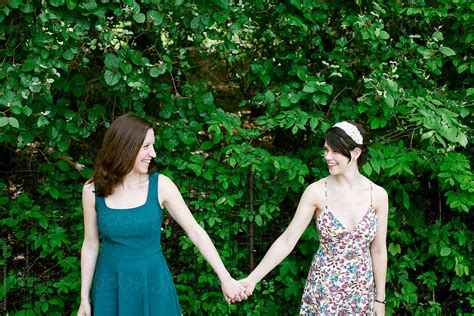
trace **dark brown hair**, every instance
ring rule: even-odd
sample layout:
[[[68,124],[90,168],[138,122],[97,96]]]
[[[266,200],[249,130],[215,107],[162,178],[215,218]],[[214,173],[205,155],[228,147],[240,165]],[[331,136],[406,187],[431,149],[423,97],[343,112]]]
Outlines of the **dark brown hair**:
[[[350,136],[348,136],[344,130],[338,127],[331,127],[327,132],[325,136],[325,140],[328,146],[332,149],[340,153],[349,159],[351,159],[350,151],[354,150],[357,147],[361,149],[361,153],[357,161],[358,166],[362,166],[366,162],[367,158],[367,134],[362,126],[352,121],[346,121],[357,127],[363,138],[363,144],[361,145],[357,144]]]
[[[106,132],[103,141],[95,162],[93,177],[90,182],[94,182],[97,195],[106,197],[113,193],[114,187],[123,181],[124,178],[133,168],[137,155],[149,129],[153,126],[145,120],[139,117],[127,114],[121,116],[114,120]]]

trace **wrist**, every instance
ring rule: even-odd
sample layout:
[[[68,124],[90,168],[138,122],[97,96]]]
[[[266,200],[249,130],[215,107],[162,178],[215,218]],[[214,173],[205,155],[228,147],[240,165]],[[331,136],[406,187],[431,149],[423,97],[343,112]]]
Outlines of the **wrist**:
[[[220,275],[218,275],[218,277],[220,281],[220,283],[223,283],[228,281],[232,279],[231,274],[226,271],[227,272]]]
[[[248,274],[247,280],[248,280],[254,284],[257,284],[259,282],[258,278],[257,278],[251,274],[249,276]]]
[[[381,300],[380,300],[376,298],[374,299],[375,303],[377,303],[381,304],[386,305],[386,300],[385,299]]]

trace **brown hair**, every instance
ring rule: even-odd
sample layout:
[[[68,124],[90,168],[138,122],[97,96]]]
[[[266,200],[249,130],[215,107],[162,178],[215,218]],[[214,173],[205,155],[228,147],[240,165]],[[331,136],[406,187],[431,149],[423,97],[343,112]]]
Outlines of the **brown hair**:
[[[94,169],[93,178],[89,181],[94,183],[97,195],[106,197],[113,193],[114,187],[123,181],[124,177],[132,170],[135,160],[147,134],[148,130],[152,128],[152,125],[142,118],[135,116],[126,114],[119,117],[112,122],[105,135],[94,165]]]
[[[357,127],[363,138],[363,145],[358,144],[349,136],[348,136],[344,130],[338,127],[331,127],[327,132],[325,136],[325,140],[328,146],[350,159],[351,159],[350,151],[354,150],[357,147],[361,149],[361,153],[357,161],[358,166],[362,166],[366,162],[367,158],[367,134],[362,126],[352,121],[346,121]]]

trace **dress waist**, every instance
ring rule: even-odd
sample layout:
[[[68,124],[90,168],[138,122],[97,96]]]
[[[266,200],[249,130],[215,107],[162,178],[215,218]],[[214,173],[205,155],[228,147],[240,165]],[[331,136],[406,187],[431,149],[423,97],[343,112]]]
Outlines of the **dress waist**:
[[[101,250],[101,254],[117,258],[130,259],[139,259],[153,255],[158,254],[162,254],[162,250],[160,244],[153,248],[149,247],[143,248],[131,247],[127,245],[116,243],[106,243],[104,242]]]

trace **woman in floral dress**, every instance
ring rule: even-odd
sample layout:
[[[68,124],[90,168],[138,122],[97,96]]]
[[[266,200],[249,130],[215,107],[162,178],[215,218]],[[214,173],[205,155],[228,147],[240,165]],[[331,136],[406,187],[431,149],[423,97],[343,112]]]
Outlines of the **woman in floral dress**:
[[[359,167],[366,161],[367,153],[365,131],[356,123],[343,121],[334,125],[325,135],[324,156],[327,163],[330,175],[308,186],[302,196],[293,219],[285,231],[272,245],[258,266],[247,278],[240,281],[245,287],[248,295],[252,294],[256,284],[262,279],[290,253],[310,222],[314,217],[318,229],[320,246],[314,257],[308,276],[301,303],[300,315],[385,315],[385,283],[387,263],[386,237],[388,213],[388,193],[381,187],[375,184],[359,172]]]

